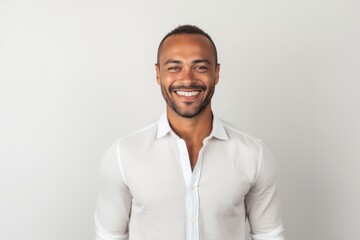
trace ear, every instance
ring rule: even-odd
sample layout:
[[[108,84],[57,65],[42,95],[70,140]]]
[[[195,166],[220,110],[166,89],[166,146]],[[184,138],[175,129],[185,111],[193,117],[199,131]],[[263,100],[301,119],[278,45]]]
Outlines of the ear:
[[[159,85],[160,85],[161,82],[160,73],[159,65],[157,63],[155,64],[156,74],[156,80]]]
[[[215,71],[215,84],[217,84],[219,80],[220,65],[219,62],[216,66]]]

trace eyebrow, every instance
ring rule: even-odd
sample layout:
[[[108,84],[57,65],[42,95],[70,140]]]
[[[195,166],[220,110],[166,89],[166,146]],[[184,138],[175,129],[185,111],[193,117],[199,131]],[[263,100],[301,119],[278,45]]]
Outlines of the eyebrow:
[[[193,61],[191,62],[193,63],[204,63],[211,64],[211,62],[207,59],[198,59]]]
[[[164,65],[171,64],[181,64],[182,62],[178,60],[168,59],[170,60],[167,60],[164,64]]]
[[[195,59],[197,60],[193,60],[192,63],[195,64],[200,63],[204,63],[211,64],[211,62],[207,59]],[[181,64],[182,62],[178,60],[170,59],[168,60],[164,63],[164,65],[171,64]]]

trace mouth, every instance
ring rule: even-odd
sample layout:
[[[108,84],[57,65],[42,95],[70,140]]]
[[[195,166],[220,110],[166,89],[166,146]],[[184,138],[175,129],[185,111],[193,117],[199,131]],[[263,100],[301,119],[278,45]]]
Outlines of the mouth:
[[[177,95],[187,97],[192,97],[196,96],[200,94],[201,90],[190,91],[176,90],[178,91],[174,91]]]
[[[173,93],[177,94],[175,95],[177,96],[181,98],[181,99],[192,100],[196,99],[202,92],[206,90],[206,88],[205,86],[192,84],[193,85],[187,86],[183,85],[179,86],[171,86],[169,90]]]

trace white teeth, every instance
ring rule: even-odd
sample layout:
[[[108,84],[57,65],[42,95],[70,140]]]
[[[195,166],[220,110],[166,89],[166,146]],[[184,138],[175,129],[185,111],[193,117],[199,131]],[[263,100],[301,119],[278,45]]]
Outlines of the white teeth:
[[[193,91],[189,92],[185,91],[176,91],[177,94],[181,96],[195,96],[199,94],[199,91]]]

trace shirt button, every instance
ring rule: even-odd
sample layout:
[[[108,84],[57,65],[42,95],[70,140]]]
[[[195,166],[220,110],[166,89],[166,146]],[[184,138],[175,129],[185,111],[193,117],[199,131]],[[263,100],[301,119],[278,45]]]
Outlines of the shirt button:
[[[195,218],[193,218],[192,221],[193,224],[196,224],[197,223],[197,219]]]

